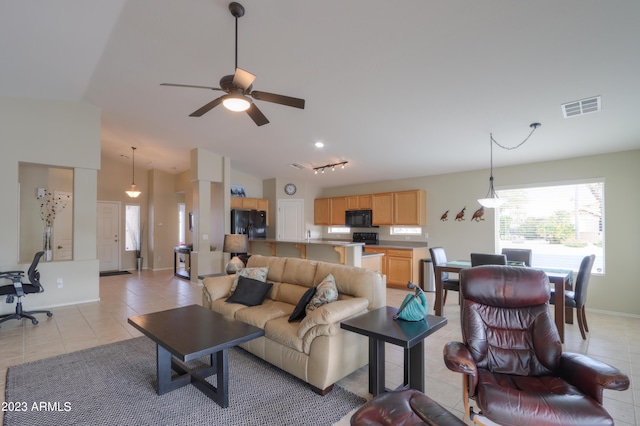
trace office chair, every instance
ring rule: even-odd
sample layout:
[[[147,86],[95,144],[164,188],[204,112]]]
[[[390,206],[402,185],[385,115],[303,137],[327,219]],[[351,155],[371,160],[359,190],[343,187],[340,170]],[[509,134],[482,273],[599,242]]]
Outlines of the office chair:
[[[506,255],[502,254],[495,254],[475,253],[471,253],[470,255],[472,267],[486,265],[507,265],[507,259]]]
[[[0,295],[7,295],[6,302],[12,304],[16,295],[18,299],[16,306],[16,310],[14,314],[10,314],[0,315],[0,323],[13,319],[20,320],[24,318],[30,319],[34,325],[39,322],[32,314],[46,313],[49,318],[53,315],[50,311],[45,310],[33,311],[23,311],[21,298],[27,294],[42,293],[44,289],[39,281],[40,275],[36,268],[40,259],[45,253],[42,251],[36,253],[32,262],[28,270],[29,283],[23,283],[24,271],[8,271],[0,272],[0,279],[6,279],[12,281],[12,284],[7,284],[0,287]]]
[[[548,308],[550,295],[548,278],[543,271],[529,268],[505,266],[481,266],[462,270],[460,274],[460,287],[462,296],[461,315],[462,341],[447,343],[443,351],[445,364],[450,370],[463,374],[463,400],[466,417],[479,424],[537,425],[614,425],[613,420],[602,405],[604,389],[622,391],[628,389],[630,381],[627,375],[615,367],[578,353],[564,352],[557,329]],[[473,399],[480,413],[475,413],[468,402]]]

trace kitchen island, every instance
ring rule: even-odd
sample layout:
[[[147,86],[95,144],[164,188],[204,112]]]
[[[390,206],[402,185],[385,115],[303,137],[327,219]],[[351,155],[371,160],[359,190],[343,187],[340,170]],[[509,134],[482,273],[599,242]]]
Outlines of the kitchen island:
[[[362,267],[363,247],[365,243],[357,243],[347,240],[334,240],[322,239],[280,240],[267,238],[265,239],[253,239],[249,240],[251,254],[259,254],[268,256],[289,257],[325,261],[323,262],[337,263],[352,266]]]

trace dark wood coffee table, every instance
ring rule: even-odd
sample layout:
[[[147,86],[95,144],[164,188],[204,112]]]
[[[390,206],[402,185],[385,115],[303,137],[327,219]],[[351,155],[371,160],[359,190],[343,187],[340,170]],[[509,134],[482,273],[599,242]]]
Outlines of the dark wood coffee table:
[[[222,315],[198,305],[192,305],[184,307],[128,318],[129,323],[157,344],[157,377],[158,383],[157,394],[161,395],[189,384],[193,385],[223,408],[228,407],[228,348],[264,335],[264,330],[242,322],[228,319]],[[190,369],[184,363],[204,356],[209,356],[209,365],[199,369]],[[210,385],[204,378],[217,374],[217,386]],[[172,379],[172,370],[180,375]]]
[[[341,328],[369,337],[369,391],[374,397],[389,390],[385,388],[385,342],[404,347],[404,383],[398,388],[410,388],[424,392],[424,339],[447,324],[448,320],[444,317],[429,315],[424,320],[413,322],[398,320],[392,320],[399,308],[386,306],[341,322]]]

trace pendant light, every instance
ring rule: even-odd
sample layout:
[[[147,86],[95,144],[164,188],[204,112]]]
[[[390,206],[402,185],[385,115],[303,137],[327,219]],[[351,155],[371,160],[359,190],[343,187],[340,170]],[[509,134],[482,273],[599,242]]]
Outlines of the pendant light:
[[[135,181],[135,153],[136,147],[131,147],[132,151],[132,183],[130,187],[130,190],[125,191],[128,196],[132,198],[136,198],[142,193],[136,188]]]
[[[500,144],[493,138],[492,134],[490,134],[490,168],[489,189],[485,198],[478,199],[478,201],[484,208],[496,208],[502,205],[505,200],[500,199],[496,193],[494,188],[493,165],[493,144],[495,144],[503,149],[510,150],[516,149],[523,145],[541,125],[539,122],[530,124],[531,131],[527,137],[522,142],[515,146],[511,147],[507,147]]]

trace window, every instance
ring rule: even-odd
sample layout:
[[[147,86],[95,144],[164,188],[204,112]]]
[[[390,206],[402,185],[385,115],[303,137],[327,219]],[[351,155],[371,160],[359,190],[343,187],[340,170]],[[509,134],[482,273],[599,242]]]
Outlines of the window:
[[[186,232],[185,215],[186,211],[184,203],[178,203],[178,233],[179,231],[178,240],[180,245],[186,244],[186,235],[185,237]]]
[[[390,230],[390,235],[421,235],[422,233],[422,228],[420,227],[398,226],[392,226]]]
[[[331,227],[328,228],[328,233],[345,234],[347,234],[351,232],[351,231],[350,227],[331,226]]]
[[[126,236],[125,249],[127,251],[132,251],[139,250],[141,246],[139,243],[140,241],[140,205],[125,205],[125,232]]]
[[[497,191],[499,197],[506,201],[500,208],[496,209],[498,252],[505,248],[528,248],[533,250],[532,266],[558,267],[577,270],[583,257],[590,254],[596,254],[593,273],[604,273],[604,252],[603,247],[605,227],[604,222],[604,180],[583,183],[558,184],[551,186],[521,188]]]

